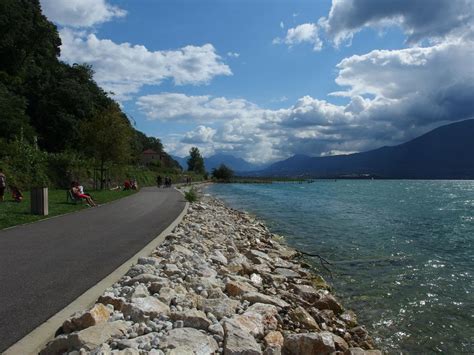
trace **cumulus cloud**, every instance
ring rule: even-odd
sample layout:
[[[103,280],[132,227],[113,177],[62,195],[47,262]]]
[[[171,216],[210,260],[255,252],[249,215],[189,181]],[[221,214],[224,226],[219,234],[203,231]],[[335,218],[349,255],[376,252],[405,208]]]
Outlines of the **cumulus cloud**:
[[[95,72],[95,79],[107,90],[114,92],[117,99],[127,99],[130,95],[138,92],[143,85],[159,85],[163,80],[170,79],[177,85],[189,84],[193,85],[206,84],[216,76],[223,75],[232,75],[231,69],[224,63],[211,44],[196,46],[189,45],[175,50],[159,51],[151,51],[142,45],[133,45],[129,43],[118,44],[108,39],[100,39],[94,34],[87,34],[64,28],[60,32],[62,41],[61,52],[61,59],[70,63],[86,63],[91,64]]]
[[[371,0],[333,0],[329,14],[327,18],[322,18],[319,22],[337,45],[346,40],[350,40],[354,34],[366,27],[372,27],[381,28],[395,25],[400,26],[407,35],[409,43],[416,43],[424,39],[438,40],[454,34],[458,35],[472,25],[474,13],[474,2],[470,0],[393,0],[389,1]]]
[[[147,95],[139,97],[137,101],[137,105],[141,111],[145,114],[148,119],[156,119],[164,121],[175,120],[191,120],[201,122],[212,122],[217,120],[226,119],[242,118],[242,115],[247,115],[259,109],[254,104],[242,99],[227,99],[223,97],[214,98],[210,96],[190,96],[179,93],[162,93],[154,95]]]
[[[337,65],[338,75],[335,81],[344,89],[331,94],[345,97],[349,100],[347,104],[340,105],[308,96],[298,99],[292,106],[278,110],[265,109],[244,100],[181,95],[180,111],[168,110],[176,100],[172,93],[160,98],[171,103],[160,102],[154,115],[170,119],[182,117],[194,118],[199,120],[208,119],[215,131],[211,140],[202,143],[203,148],[212,151],[226,150],[255,162],[281,159],[299,153],[317,156],[368,150],[385,145],[394,145],[407,141],[436,127],[450,122],[474,117],[474,67],[469,63],[474,56],[474,42],[461,39],[439,43],[429,47],[419,47],[396,50],[375,50],[363,55],[355,55],[344,59]],[[222,104],[214,104],[215,99]]]
[[[63,26],[78,27],[88,27],[109,21],[115,18],[125,17],[126,11],[115,6],[108,4],[106,0],[41,0],[43,12],[49,19]]]
[[[323,43],[319,36],[318,31],[318,25],[311,23],[305,23],[293,28],[289,28],[287,32],[285,37],[281,38],[278,37],[273,40],[273,44],[278,44],[283,43],[291,47],[295,45],[303,43],[307,43],[312,45],[314,51],[318,51],[322,49]]]
[[[210,127],[208,127],[200,125],[193,131],[187,132],[183,138],[182,138],[181,142],[186,143],[193,144],[212,143],[212,140],[215,134],[216,134],[216,130]]]
[[[368,26],[378,29],[389,26],[400,26],[406,34],[411,47],[394,50],[374,50],[368,53],[345,58],[336,66],[337,74],[336,82],[341,89],[329,95],[344,97],[347,104],[336,104],[309,96],[302,97],[289,107],[278,110],[269,110],[247,102],[224,112],[220,106],[209,104],[215,99],[209,96],[199,97],[187,96],[182,99],[194,103],[185,105],[185,109],[177,114],[166,114],[169,104],[157,105],[156,117],[209,119],[208,126],[213,129],[212,136],[207,140],[202,139],[199,145],[205,152],[228,151],[254,162],[272,161],[303,153],[314,156],[320,156],[349,153],[377,148],[381,146],[400,144],[444,124],[474,117],[474,67],[471,62],[474,57],[474,2],[470,0],[434,1],[396,0],[385,2],[374,0],[334,0],[328,18],[321,19],[317,24],[304,24],[287,30],[286,37],[274,39],[274,43],[283,43],[291,46],[302,43],[310,43],[317,49],[321,47],[317,28],[324,28],[328,37],[337,44],[350,39],[359,31]],[[229,103],[234,99],[219,98],[222,102]],[[187,139],[185,134],[180,140]]]
[[[430,47],[419,47],[388,51],[384,50],[376,50],[361,56],[357,55],[345,59],[338,64],[339,74],[335,81],[348,89],[332,94],[349,97],[369,95],[374,96],[375,100],[367,100],[359,104],[354,108],[361,114],[369,112],[371,116],[381,120],[391,121],[396,125],[413,125],[418,126],[439,121],[451,121],[473,117],[474,111],[474,67],[471,63],[474,56],[474,42],[458,40],[443,42]]]

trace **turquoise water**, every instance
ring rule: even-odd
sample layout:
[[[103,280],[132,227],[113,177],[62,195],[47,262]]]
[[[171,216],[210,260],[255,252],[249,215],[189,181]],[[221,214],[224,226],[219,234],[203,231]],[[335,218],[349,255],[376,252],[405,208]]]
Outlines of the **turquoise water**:
[[[317,181],[311,184],[278,183],[272,184],[218,184],[210,186],[206,191],[226,201],[231,207],[246,210],[265,220],[273,232],[284,235],[290,245],[310,253],[318,253],[332,262],[333,280],[329,279],[345,306],[356,310],[360,322],[366,326],[381,348],[389,352],[420,354],[440,352],[453,354],[474,352],[474,277],[473,243],[474,239],[474,181],[412,181],[340,180],[336,181]]]

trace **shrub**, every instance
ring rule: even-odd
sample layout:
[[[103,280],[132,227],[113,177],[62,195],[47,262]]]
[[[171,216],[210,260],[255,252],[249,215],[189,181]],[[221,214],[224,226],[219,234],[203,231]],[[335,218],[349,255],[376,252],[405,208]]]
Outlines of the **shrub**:
[[[185,198],[188,202],[192,203],[197,201],[198,200],[198,196],[197,191],[193,188],[189,189],[191,190],[185,192]]]

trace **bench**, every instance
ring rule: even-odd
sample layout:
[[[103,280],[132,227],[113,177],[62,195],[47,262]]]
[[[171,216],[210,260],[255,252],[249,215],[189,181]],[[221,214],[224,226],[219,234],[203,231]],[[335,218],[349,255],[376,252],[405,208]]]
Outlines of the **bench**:
[[[83,202],[82,201],[82,199],[75,196],[74,195],[70,189],[68,189],[66,195],[66,202],[68,202],[70,201],[75,204]]]

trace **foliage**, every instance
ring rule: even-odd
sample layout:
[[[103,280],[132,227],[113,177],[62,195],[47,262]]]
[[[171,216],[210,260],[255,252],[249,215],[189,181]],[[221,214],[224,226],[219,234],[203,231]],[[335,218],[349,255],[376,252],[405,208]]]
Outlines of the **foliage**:
[[[2,168],[7,176],[7,184],[23,188],[47,186],[49,181],[47,174],[47,154],[39,150],[38,147],[21,138],[10,142],[1,141],[0,146],[1,152],[0,156],[2,163]]]
[[[83,147],[86,154],[95,159],[103,167],[107,162],[123,163],[129,160],[131,153],[131,147],[130,142],[132,135],[132,130],[127,118],[123,114],[115,103],[84,122],[81,126],[81,134]]]
[[[86,64],[69,65],[58,60],[61,42],[56,26],[42,14],[39,0],[0,0],[0,164],[8,176],[8,181],[17,183],[24,188],[48,183],[57,186],[66,187],[72,179],[84,181],[92,176],[93,158],[102,165],[136,164],[143,150],[152,148],[163,155],[162,166],[153,168],[157,170],[178,169],[179,165],[165,152],[159,138],[149,137],[134,129],[116,102],[94,81],[92,67]],[[123,170],[117,177],[123,178]]]
[[[188,171],[191,171],[200,174],[204,174],[205,172],[204,160],[200,153],[199,149],[196,147],[192,147],[190,150],[189,154],[190,156],[187,162],[188,164]]]
[[[189,190],[184,192],[185,198],[188,202],[192,203],[197,201],[198,200],[198,196],[197,191],[193,188],[192,188]]]
[[[217,180],[225,182],[228,182],[233,178],[234,174],[233,170],[223,164],[221,164],[218,168],[214,168],[212,172],[212,177]]]
[[[63,151],[64,149],[83,151],[80,138],[80,128],[83,123],[91,118],[96,116],[115,104],[106,94],[94,81],[92,69],[86,65],[77,65],[69,66],[61,62],[56,68],[50,81],[52,87],[39,97],[35,108],[31,113],[32,123],[39,136],[38,143],[41,148],[51,152]]]
[[[52,153],[48,154],[48,162],[47,169],[49,180],[52,186],[63,188],[69,188],[71,181],[80,181],[83,185],[92,174],[93,162],[84,158],[74,151],[67,151],[59,153]]]
[[[25,112],[26,108],[26,102],[25,98],[10,92],[6,86],[0,81],[0,138],[4,138],[10,140],[14,139],[20,132],[31,140],[34,135],[34,131],[29,123],[29,119]]]

